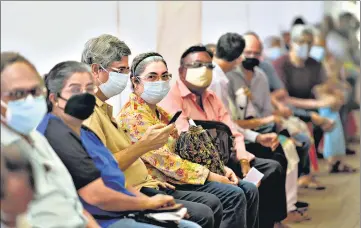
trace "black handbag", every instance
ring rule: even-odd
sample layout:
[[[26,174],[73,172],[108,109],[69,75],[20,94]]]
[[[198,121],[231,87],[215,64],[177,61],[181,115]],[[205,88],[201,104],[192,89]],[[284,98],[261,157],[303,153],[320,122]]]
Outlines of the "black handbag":
[[[216,121],[194,120],[195,124],[201,126],[208,131],[211,136],[212,136],[212,140],[214,145],[218,151],[221,158],[224,164],[228,164],[231,160],[236,161],[237,160],[235,154],[235,153],[232,149],[234,142],[234,138],[231,129],[225,124],[221,122]]]

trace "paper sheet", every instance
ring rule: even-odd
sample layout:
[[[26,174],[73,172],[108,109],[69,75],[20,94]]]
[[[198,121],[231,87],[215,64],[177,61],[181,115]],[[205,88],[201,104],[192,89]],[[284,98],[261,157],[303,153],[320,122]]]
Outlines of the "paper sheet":
[[[257,168],[252,167],[246,176],[243,180],[246,181],[250,182],[256,185],[260,182],[264,175],[265,174],[263,174],[256,169]]]

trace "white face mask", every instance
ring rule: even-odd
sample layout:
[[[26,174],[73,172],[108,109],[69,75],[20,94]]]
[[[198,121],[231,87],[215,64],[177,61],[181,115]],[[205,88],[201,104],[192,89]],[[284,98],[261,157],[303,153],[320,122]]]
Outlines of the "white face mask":
[[[101,82],[101,85],[99,85],[99,88],[107,98],[110,98],[121,93],[126,87],[128,82],[128,78],[129,78],[128,74],[124,74],[115,72],[109,72],[109,76],[108,80],[104,83]]]
[[[295,43],[293,44],[296,52],[297,57],[298,57],[303,60],[306,60],[307,59],[309,54],[308,52],[309,52],[308,48],[309,48],[307,44],[299,45]]]
[[[211,84],[212,80],[212,70],[209,69],[205,66],[198,68],[189,68],[187,69],[186,80],[188,82],[194,86],[201,88],[206,88]]]
[[[319,62],[322,62],[325,56],[325,49],[321,46],[314,46],[316,45],[312,46],[311,50],[309,56],[310,54],[310,58],[311,57]]]
[[[144,86],[144,90],[142,94],[141,93],[141,98],[145,100],[147,103],[152,104],[156,104],[160,102],[168,93],[170,89],[170,81],[164,81],[148,82],[144,81],[146,82],[142,82]]]

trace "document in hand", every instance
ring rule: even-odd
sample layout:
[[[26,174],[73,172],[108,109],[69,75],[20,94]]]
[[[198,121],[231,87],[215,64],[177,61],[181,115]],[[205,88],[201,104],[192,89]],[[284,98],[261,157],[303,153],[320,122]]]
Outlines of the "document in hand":
[[[263,174],[256,169],[257,168],[252,167],[246,176],[243,180],[246,181],[250,182],[256,185],[260,182],[264,175],[265,174]]]
[[[178,222],[182,219],[184,218],[187,213],[187,208],[184,207],[174,212],[165,212],[155,213],[151,213],[146,216],[148,216],[156,220],[161,221],[173,221]]]

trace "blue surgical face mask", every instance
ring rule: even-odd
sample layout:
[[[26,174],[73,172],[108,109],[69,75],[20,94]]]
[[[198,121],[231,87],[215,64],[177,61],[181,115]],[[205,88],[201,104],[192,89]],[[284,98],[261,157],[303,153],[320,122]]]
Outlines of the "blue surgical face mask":
[[[16,131],[22,134],[27,135],[38,126],[47,111],[46,101],[44,96],[39,96],[34,98],[31,94],[25,98],[20,100],[10,101],[7,104],[1,100],[1,106],[6,107],[6,116],[1,118],[4,118],[7,125]]]
[[[170,86],[169,81],[163,81],[149,82],[145,81],[144,83],[143,81],[144,86],[144,90],[142,94],[141,93],[141,98],[145,100],[148,103],[152,104],[156,104],[160,102],[168,93],[170,89]]]
[[[309,52],[308,48],[309,48],[307,44],[305,44],[299,45],[294,43],[293,45],[295,49],[297,57],[299,57],[301,59],[306,60],[308,57]]]
[[[281,48],[279,47],[272,47],[265,51],[265,53],[266,57],[270,59],[270,60],[274,60],[278,58],[284,54]]]
[[[310,54],[308,55],[314,59],[319,62],[323,61],[325,54],[325,49],[323,47],[319,46],[312,46],[311,51],[310,49]]]

